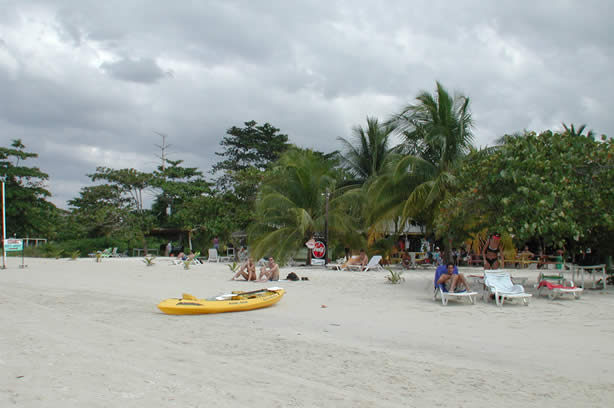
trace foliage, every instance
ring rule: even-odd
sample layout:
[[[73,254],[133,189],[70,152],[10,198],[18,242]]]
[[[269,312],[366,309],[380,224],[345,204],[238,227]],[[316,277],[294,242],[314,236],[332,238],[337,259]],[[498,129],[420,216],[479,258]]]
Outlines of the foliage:
[[[28,167],[21,165],[21,162],[38,157],[38,154],[25,151],[25,146],[19,138],[12,141],[11,148],[0,147],[0,178],[5,178],[6,228],[7,237],[15,235],[20,237],[31,236],[42,236],[47,237],[53,230],[54,222],[56,218],[56,207],[45,200],[52,195],[46,188],[45,183],[49,176],[36,167]]]
[[[152,175],[148,173],[141,172],[133,168],[115,169],[100,166],[96,168],[96,172],[87,176],[93,181],[97,181],[101,180],[116,187],[122,194],[129,196],[130,207],[139,210],[143,210],[143,190],[151,185]]]
[[[367,117],[367,130],[357,125],[353,130],[354,138],[351,142],[341,137],[338,138],[344,147],[344,152],[341,156],[343,166],[348,169],[353,179],[349,183],[362,185],[369,178],[378,174],[384,165],[390,150],[389,144],[391,134],[394,128],[390,125],[383,125],[379,123],[377,118],[371,118]]]
[[[236,273],[240,266],[240,264],[236,262],[234,262],[232,263],[227,265],[232,272],[235,273]]]
[[[80,255],[80,251],[73,251],[70,256],[71,258],[71,260],[76,260]]]
[[[223,174],[216,183],[222,191],[231,190],[236,183],[236,174],[251,167],[263,172],[272,163],[279,159],[280,155],[289,148],[287,135],[279,133],[280,129],[276,128],[268,123],[260,126],[254,121],[244,122],[245,127],[241,128],[234,126],[227,130],[227,134],[220,143],[224,151],[214,153],[224,159],[215,164],[212,169],[213,174],[222,170]]]
[[[159,225],[178,226],[186,226],[185,217],[181,211],[190,199],[210,193],[210,183],[205,180],[202,173],[195,168],[190,167],[186,168],[181,166],[182,160],[172,160],[166,159],[167,166],[160,166],[153,176],[150,184],[161,191],[157,197],[152,207],[153,212],[158,220]]]
[[[131,217],[131,213],[130,200],[123,196],[121,188],[117,185],[104,184],[89,187],[85,187],[80,190],[79,196],[67,202],[72,208],[72,213],[68,216],[74,227],[73,230],[76,234],[91,238],[111,235],[119,232],[126,227],[124,221]]]
[[[185,270],[189,270],[190,268],[190,267],[194,261],[193,258],[191,258],[183,261],[183,266]]]
[[[92,237],[99,236],[103,225],[107,236],[112,234],[128,240],[140,240],[145,248],[147,244],[145,237],[154,224],[154,218],[150,210],[143,210],[143,190],[151,185],[153,175],[130,168],[116,170],[104,167],[97,167],[96,173],[88,175],[92,181],[105,181],[106,185],[82,188],[81,198],[69,201],[74,208],[73,212],[78,219],[86,223],[88,236]]]
[[[142,260],[146,265],[146,266],[150,267],[155,265],[154,259],[155,261],[156,257],[151,255],[152,256],[147,256],[142,259]]]
[[[386,276],[386,277],[388,281],[389,282],[393,284],[399,284],[403,281],[406,280],[402,277],[403,271],[399,271],[397,272],[387,268],[390,274]]]
[[[261,258],[265,253],[274,256],[282,263],[303,247],[305,242],[315,235],[323,235],[326,217],[326,194],[330,192],[329,207],[329,237],[349,236],[350,231],[356,236],[354,225],[346,207],[342,208],[340,197],[334,194],[338,174],[335,168],[336,162],[309,150],[293,149],[284,154],[265,178],[256,202],[255,222],[249,227],[250,251],[255,258]]]
[[[541,239],[545,245],[560,248],[567,246],[573,247],[583,242],[599,241],[612,242],[614,227],[614,217],[611,210],[614,206],[614,142],[610,139],[595,141],[593,137],[580,136],[571,132],[555,133],[547,131],[538,135],[530,131],[522,135],[504,137],[503,144],[495,149],[473,153],[458,173],[463,187],[462,191],[445,201],[437,221],[441,225],[460,225],[458,220],[463,219],[468,225],[466,232],[477,231],[487,226],[491,229],[512,234],[518,247],[531,239]]]
[[[439,203],[458,185],[455,175],[455,170],[472,147],[472,120],[469,108],[469,99],[461,95],[451,96],[438,81],[436,93],[421,92],[416,98],[418,103],[406,107],[389,121],[404,138],[404,143],[396,150],[404,155],[391,161],[384,172],[373,183],[369,188],[370,201],[368,206],[370,235],[377,237],[380,230],[392,221],[404,226],[406,222],[419,222],[430,229]]]

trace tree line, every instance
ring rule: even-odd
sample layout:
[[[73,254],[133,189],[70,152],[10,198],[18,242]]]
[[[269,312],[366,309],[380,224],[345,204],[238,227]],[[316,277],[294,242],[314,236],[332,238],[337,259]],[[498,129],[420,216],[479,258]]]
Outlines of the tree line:
[[[331,257],[341,256],[344,248],[370,248],[371,252],[389,253],[401,228],[408,223],[423,225],[428,236],[442,241],[446,250],[496,230],[503,234],[507,243],[519,247],[530,241],[573,254],[586,247],[611,255],[614,239],[614,144],[611,138],[596,135],[584,126],[564,125],[561,130],[529,131],[501,136],[492,147],[477,149],[474,144],[474,129],[469,98],[459,94],[452,95],[438,82],[434,92],[420,92],[414,101],[384,120],[367,117],[365,127],[355,126],[351,138],[338,137],[341,149],[323,153],[288,143],[288,136],[270,124],[259,125],[253,121],[229,128],[220,142],[219,160],[212,168],[210,182],[198,168],[183,167],[183,161],[166,159],[156,170],[148,173],[131,168],[119,169],[99,167],[89,176],[93,185],[82,188],[78,196],[69,201],[69,210],[60,210],[47,201],[51,194],[44,186],[49,177],[39,169],[25,166],[23,162],[38,155],[26,151],[21,141],[16,139],[9,148],[0,148],[0,172],[6,178],[7,232],[21,236],[44,236],[69,250],[91,251],[106,246],[155,246],[161,242],[149,233],[156,228],[178,228],[194,230],[195,245],[204,250],[215,235],[225,242],[233,242],[233,232],[244,231],[253,256],[273,255],[283,262],[304,250],[304,242],[327,231]],[[154,192],[152,208],[143,208],[143,192]]]

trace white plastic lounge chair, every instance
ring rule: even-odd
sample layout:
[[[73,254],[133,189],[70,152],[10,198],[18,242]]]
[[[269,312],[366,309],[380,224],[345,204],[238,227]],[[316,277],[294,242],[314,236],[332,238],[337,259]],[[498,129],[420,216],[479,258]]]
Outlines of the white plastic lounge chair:
[[[342,269],[343,263],[339,263],[340,262],[336,263],[330,263],[326,264],[327,269],[332,269],[337,271],[341,271]]]
[[[218,254],[217,249],[213,248],[209,248],[211,249],[208,249],[208,257],[207,261],[210,262],[220,262],[220,260]]]
[[[383,256],[377,255],[376,255],[372,257],[368,263],[364,268],[360,265],[348,265],[346,266],[346,270],[368,271],[369,270],[379,270],[383,271],[383,269],[379,263],[381,261],[382,257]]]
[[[433,300],[436,301],[438,296],[440,296],[443,305],[446,306],[449,300],[459,300],[468,299],[470,304],[475,304],[476,299],[478,292],[469,292],[465,291],[457,292],[448,292],[446,288],[441,288],[442,285],[440,284],[435,286],[433,297]]]
[[[494,294],[495,300],[497,306],[502,306],[506,299],[510,301],[517,299],[521,300],[524,305],[528,307],[529,301],[532,295],[524,292],[524,286],[513,284],[509,273],[505,271],[484,271],[484,285],[486,289],[483,293],[483,298],[486,302],[490,294]]]
[[[548,275],[541,273],[538,279],[537,292],[541,297],[545,289],[547,291],[549,300],[553,300],[563,295],[572,295],[574,299],[579,299],[584,289],[575,286],[573,281],[568,281],[569,285],[565,287],[565,280],[562,274],[554,275]]]

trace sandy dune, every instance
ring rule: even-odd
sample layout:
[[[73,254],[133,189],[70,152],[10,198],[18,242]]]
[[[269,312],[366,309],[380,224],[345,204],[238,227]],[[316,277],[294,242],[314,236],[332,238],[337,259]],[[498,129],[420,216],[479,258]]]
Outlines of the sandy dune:
[[[534,298],[530,306],[508,305],[498,308],[492,303],[442,305],[431,300],[432,271],[406,271],[406,281],[399,285],[387,284],[382,272],[335,272],[322,269],[283,268],[282,276],[292,271],[311,280],[279,283],[288,294],[274,307],[249,312],[194,316],[165,316],[155,306],[163,298],[180,296],[183,291],[203,298],[237,289],[258,289],[262,283],[228,281],[232,274],[224,264],[195,265],[188,271],[160,257],[156,266],[147,268],[139,259],[106,259],[98,265],[91,259],[69,260],[25,259],[29,267],[19,270],[17,259],[9,258],[8,269],[0,271],[0,406],[37,407],[248,407],[488,407],[609,406],[614,398],[614,292],[586,291],[581,300]],[[518,276],[528,276],[533,284],[536,271],[519,271]]]

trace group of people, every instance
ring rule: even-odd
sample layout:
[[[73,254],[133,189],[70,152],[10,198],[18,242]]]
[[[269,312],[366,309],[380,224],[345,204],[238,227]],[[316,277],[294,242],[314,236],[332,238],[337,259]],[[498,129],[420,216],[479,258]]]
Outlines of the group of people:
[[[445,265],[441,265],[436,269],[435,276],[435,284],[444,286],[449,292],[455,292],[461,283],[465,291],[470,291],[469,283],[464,274],[459,273],[458,269],[454,262],[449,262]],[[489,270],[498,269],[504,265],[503,246],[501,240],[501,236],[498,232],[494,232],[488,239],[482,250],[483,264],[485,270]]]
[[[256,266],[252,257],[249,257],[238,270],[231,280],[240,280],[241,278],[248,281],[257,281],[261,282],[272,281],[278,281],[280,272],[279,265],[275,261],[273,257],[269,257],[267,262],[260,270],[259,276],[257,276]]]

